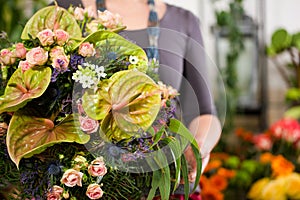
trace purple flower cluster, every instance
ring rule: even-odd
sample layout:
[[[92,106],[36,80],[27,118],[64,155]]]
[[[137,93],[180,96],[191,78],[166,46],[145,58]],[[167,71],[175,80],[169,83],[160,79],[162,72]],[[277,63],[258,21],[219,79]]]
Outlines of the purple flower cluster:
[[[84,64],[83,63],[84,61],[84,57],[80,55],[76,54],[72,54],[70,58],[70,65],[73,70],[77,70],[78,69],[78,65]]]

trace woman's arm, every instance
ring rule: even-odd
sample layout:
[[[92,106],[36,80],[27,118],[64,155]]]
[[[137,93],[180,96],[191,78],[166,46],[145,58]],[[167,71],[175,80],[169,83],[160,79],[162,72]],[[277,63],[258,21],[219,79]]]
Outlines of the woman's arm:
[[[221,133],[221,125],[219,120],[216,116],[207,114],[206,115],[202,115],[195,118],[190,124],[189,128],[192,134],[194,135],[197,142],[200,148],[200,150],[202,158],[202,173],[208,162],[210,153],[219,140]],[[196,181],[195,180],[196,174],[196,165],[197,167],[196,161],[194,155],[190,146],[185,150],[185,155],[190,167],[189,181],[192,182]]]

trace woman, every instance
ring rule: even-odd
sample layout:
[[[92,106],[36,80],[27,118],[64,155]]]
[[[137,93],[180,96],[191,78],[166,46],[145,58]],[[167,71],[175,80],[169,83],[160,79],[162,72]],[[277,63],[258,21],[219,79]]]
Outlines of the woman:
[[[180,102],[183,112],[183,119],[190,130],[195,136],[200,148],[203,159],[203,169],[207,163],[209,158],[209,154],[219,139],[221,131],[221,126],[219,121],[215,114],[215,110],[207,78],[208,75],[206,70],[205,54],[203,46],[202,35],[199,26],[199,20],[190,12],[181,8],[167,4],[160,0],[96,0],[71,0],[67,1],[63,0],[57,0],[58,5],[67,8],[71,5],[76,6],[88,7],[96,13],[100,10],[106,9],[113,13],[117,13],[121,15],[123,20],[123,24],[127,26],[126,30],[121,33],[125,38],[127,38],[145,49],[149,58],[160,62],[159,72],[160,78],[164,83],[171,85],[180,92]],[[196,171],[195,167],[196,163],[191,148],[188,147],[185,153],[191,169],[189,178],[190,182],[194,182]],[[190,198],[200,199],[200,195],[195,195]],[[182,192],[179,187],[177,194]]]

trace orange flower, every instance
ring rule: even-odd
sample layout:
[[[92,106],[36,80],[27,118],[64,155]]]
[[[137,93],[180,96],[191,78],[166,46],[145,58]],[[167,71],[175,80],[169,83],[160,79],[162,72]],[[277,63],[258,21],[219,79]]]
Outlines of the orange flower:
[[[253,133],[250,132],[245,130],[246,129],[240,128],[239,128],[235,130],[236,137],[237,136],[241,138],[245,141],[252,141]]]
[[[200,184],[199,182],[200,187],[202,190],[206,188],[207,187],[211,187],[209,185],[210,183],[208,178],[204,175],[202,175],[200,179]]]
[[[222,162],[221,161],[216,159],[212,159],[207,165],[204,171],[204,173],[214,169],[216,169],[222,166]]]
[[[274,176],[279,176],[288,175],[292,173],[294,171],[295,167],[295,166],[281,155],[277,155],[273,160],[272,159],[271,166],[273,173]]]
[[[260,162],[264,164],[270,163],[274,158],[274,155],[270,154],[272,153],[267,152],[265,153],[263,153],[260,157]]]
[[[224,168],[220,167],[222,168],[218,169],[217,174],[226,178],[231,178],[235,176],[236,172],[237,171],[231,170]]]
[[[216,189],[212,187],[209,187],[201,191],[201,194],[202,200],[222,200],[224,199],[224,195],[219,191]]]
[[[228,183],[226,178],[217,174],[213,175],[212,175],[209,180],[211,186],[216,189],[221,191],[223,190],[227,187]]]

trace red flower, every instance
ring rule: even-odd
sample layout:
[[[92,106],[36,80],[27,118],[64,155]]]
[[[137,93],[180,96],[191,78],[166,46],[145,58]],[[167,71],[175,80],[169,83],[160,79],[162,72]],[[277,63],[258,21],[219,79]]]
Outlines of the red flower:
[[[269,135],[265,134],[259,134],[254,136],[252,141],[258,149],[263,150],[270,150],[272,147],[272,141]]]

